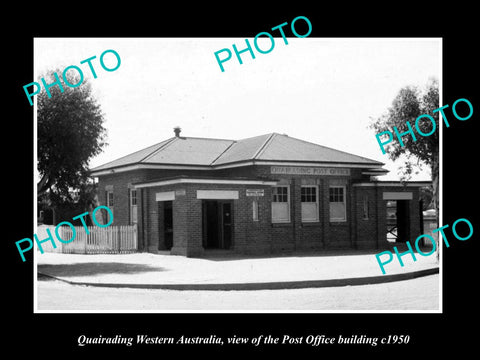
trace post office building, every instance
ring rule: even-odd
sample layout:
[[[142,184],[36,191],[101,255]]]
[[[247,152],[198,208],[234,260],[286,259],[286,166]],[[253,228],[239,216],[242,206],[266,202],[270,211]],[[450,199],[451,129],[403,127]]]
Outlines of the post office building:
[[[388,221],[387,204],[396,203],[395,230],[397,241],[415,239],[421,232],[419,200],[419,188],[427,183],[379,182],[375,178],[388,173],[380,162],[291,137],[283,134],[272,133],[239,140],[187,137],[181,136],[179,128],[175,128],[175,136],[91,170],[91,176],[98,178],[98,193],[100,204],[108,206],[114,213],[114,225],[137,224],[139,251],[157,252],[161,251],[179,255],[198,256],[215,249],[223,249],[226,253],[259,254],[298,251],[319,251],[331,249],[377,249],[387,245]]]

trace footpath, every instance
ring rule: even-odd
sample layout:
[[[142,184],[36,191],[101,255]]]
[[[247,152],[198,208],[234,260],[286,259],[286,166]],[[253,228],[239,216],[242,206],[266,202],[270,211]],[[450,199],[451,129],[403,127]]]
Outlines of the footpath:
[[[348,253],[336,252],[299,254],[257,256],[229,255],[213,252],[201,258],[189,258],[164,254],[139,253],[129,254],[108,254],[92,255],[45,253],[36,252],[35,257],[38,278],[42,280],[55,279],[75,285],[183,290],[248,290],[346,286],[352,286],[406,280],[439,273],[439,266],[435,255],[426,257],[418,256],[416,262],[409,256],[403,256],[404,268],[396,261],[385,266],[386,274],[382,274],[375,257],[375,252],[362,252],[354,251]]]

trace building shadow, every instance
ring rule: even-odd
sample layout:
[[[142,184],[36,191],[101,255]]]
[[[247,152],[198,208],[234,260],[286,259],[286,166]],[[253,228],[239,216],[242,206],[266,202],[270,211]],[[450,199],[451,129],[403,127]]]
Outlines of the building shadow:
[[[160,267],[142,264],[138,264],[115,262],[89,262],[85,263],[59,264],[39,264],[37,268],[38,273],[54,276],[64,277],[90,276],[112,274],[136,274],[146,272],[153,272],[168,271],[168,269]],[[36,279],[43,280],[47,280],[45,276],[40,276]]]

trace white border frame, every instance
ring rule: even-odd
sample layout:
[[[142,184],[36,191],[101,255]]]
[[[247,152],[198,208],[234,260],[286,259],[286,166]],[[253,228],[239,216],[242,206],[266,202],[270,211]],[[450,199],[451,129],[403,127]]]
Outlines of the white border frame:
[[[176,314],[197,313],[258,313],[262,314],[269,313],[278,313],[282,314],[295,313],[308,313],[358,314],[360,313],[393,314],[397,313],[422,314],[428,313],[435,314],[443,314],[443,242],[439,242],[440,259],[439,266],[439,308],[432,310],[413,310],[391,309],[386,310],[370,309],[363,310],[353,309],[316,310],[312,309],[306,310],[295,310],[291,309],[273,310],[274,309],[266,310],[224,310],[220,309],[214,310],[191,310],[187,309],[181,310],[90,310],[38,310],[37,277],[37,251],[33,252],[33,269],[32,273],[33,279],[33,314],[55,313],[64,314],[74,313],[101,314],[145,313],[149,314],[156,313],[172,313]],[[34,233],[37,233],[37,188],[36,184],[38,176],[37,161],[37,97],[34,97],[34,147],[33,154],[34,158],[33,169],[33,190],[34,194],[33,215],[33,225]],[[443,133],[443,126],[439,126],[440,137],[439,140],[439,212],[438,217],[439,227],[443,226]],[[439,40],[439,57],[440,67],[443,71],[443,37],[425,37],[423,38],[414,38],[417,40]],[[440,71],[439,80],[440,97],[439,102],[442,107],[443,104],[443,84],[442,71]],[[154,168],[181,168],[185,169],[188,167],[172,166],[158,166]],[[390,37],[386,39],[397,40],[409,39],[404,37]],[[37,79],[39,75],[34,67],[34,78]],[[247,164],[233,164],[229,167],[243,166]],[[376,38],[367,38],[363,37],[357,39],[378,39]],[[109,169],[105,174],[112,173]],[[324,38],[328,40],[338,38]],[[337,166],[330,163],[328,166]],[[350,39],[347,37],[339,39]],[[255,164],[264,165],[257,162]],[[253,160],[250,164],[254,164]],[[214,169],[224,168],[218,167]],[[201,167],[194,167],[197,169]]]

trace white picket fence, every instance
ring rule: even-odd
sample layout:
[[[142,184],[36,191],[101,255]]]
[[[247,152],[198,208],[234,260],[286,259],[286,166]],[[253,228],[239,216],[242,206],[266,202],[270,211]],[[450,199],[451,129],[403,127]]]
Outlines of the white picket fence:
[[[136,224],[126,226],[110,226],[105,228],[101,228],[97,226],[91,226],[87,227],[89,234],[87,235],[85,228],[81,226],[75,228],[76,234],[74,240],[68,243],[63,243],[55,238],[55,226],[47,226],[55,240],[57,248],[42,246],[43,250],[47,252],[55,252],[81,254],[111,254],[132,253],[138,251],[137,232]],[[64,240],[68,240],[72,238],[73,234],[72,228],[68,226],[61,226],[58,230],[59,236]],[[44,226],[43,230],[43,239],[47,237]],[[44,244],[48,246],[50,242]],[[40,234],[40,229],[37,230]]]

